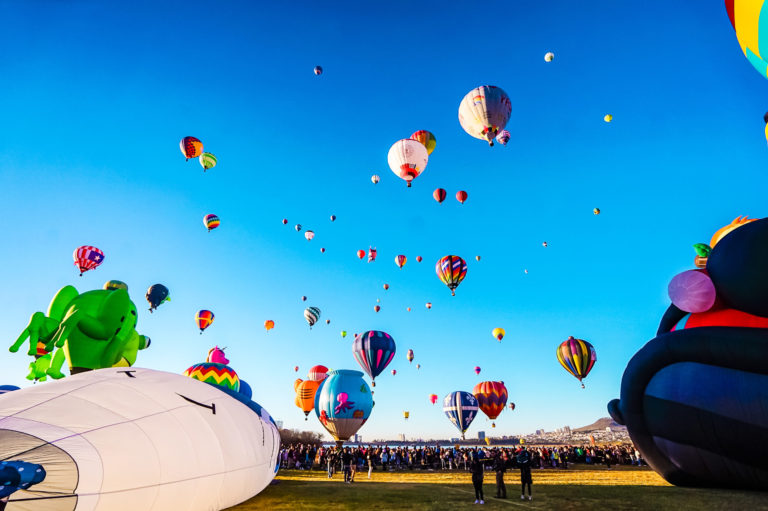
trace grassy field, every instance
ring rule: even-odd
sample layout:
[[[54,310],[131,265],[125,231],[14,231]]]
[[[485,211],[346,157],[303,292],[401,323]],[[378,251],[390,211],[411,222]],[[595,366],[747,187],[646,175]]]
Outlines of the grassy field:
[[[505,477],[508,499],[495,499],[495,473],[486,473],[484,489],[487,504],[482,509],[502,509],[523,508],[568,510],[673,509],[677,511],[711,509],[768,509],[768,493],[722,490],[689,489],[671,486],[650,469],[621,467],[611,469],[578,467],[566,470],[533,470],[533,501],[520,501],[519,471],[509,471]],[[384,510],[401,509],[436,510],[474,508],[474,492],[468,473],[458,472],[453,473],[409,471],[390,473],[374,472],[371,480],[367,480],[367,472],[358,472],[354,484],[344,484],[341,474],[337,474],[331,480],[321,471],[281,471],[275,482],[257,496],[229,511],[272,510]]]

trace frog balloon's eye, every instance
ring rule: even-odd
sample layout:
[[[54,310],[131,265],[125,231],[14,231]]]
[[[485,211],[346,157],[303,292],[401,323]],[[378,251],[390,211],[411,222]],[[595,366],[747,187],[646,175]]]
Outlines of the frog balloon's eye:
[[[136,312],[135,309],[133,309],[130,311],[132,315],[136,316]]]

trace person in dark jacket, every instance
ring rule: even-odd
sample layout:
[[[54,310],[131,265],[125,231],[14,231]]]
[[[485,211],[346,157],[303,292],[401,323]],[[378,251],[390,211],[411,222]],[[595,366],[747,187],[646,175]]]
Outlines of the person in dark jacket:
[[[349,448],[344,448],[344,449],[341,455],[343,473],[344,475],[344,483],[351,483],[351,464],[353,456],[349,451]]]
[[[507,464],[507,455],[505,454],[498,453],[495,458],[493,468],[496,474],[496,498],[507,498],[506,493],[506,489],[504,481],[504,473],[506,472]]]
[[[476,498],[475,504],[484,504],[484,499],[482,486],[483,484],[484,471],[483,464],[475,454],[470,465],[470,470]]]
[[[337,455],[335,450],[331,450],[327,455],[327,464],[328,478],[332,478],[334,473],[335,465],[337,461]]]
[[[531,486],[532,482],[531,467],[531,457],[524,446],[517,457],[517,464],[520,470],[522,490],[521,495],[521,500],[525,500],[525,489],[527,484],[528,490],[528,500],[532,500],[532,495]]]

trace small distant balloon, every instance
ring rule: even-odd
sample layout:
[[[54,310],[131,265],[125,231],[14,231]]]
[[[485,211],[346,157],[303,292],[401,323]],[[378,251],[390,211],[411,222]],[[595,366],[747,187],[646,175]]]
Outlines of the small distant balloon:
[[[504,146],[506,146],[511,137],[511,133],[507,130],[503,130],[497,135],[496,140]]]
[[[314,238],[315,234],[313,231],[309,230],[307,230],[304,235],[307,240],[307,241],[311,241]]]
[[[371,182],[375,185],[376,184],[380,181],[380,177],[378,175],[374,174],[371,178]]]
[[[166,301],[170,301],[169,292],[168,288],[162,284],[154,284],[148,288],[145,297],[150,305],[149,311],[152,312],[157,309],[158,306]]]
[[[195,316],[195,320],[197,324],[201,334],[213,323],[214,319],[214,315],[212,311],[208,310],[199,310]]]
[[[379,312],[381,308],[379,305],[375,305],[374,308],[375,312]]]
[[[436,394],[431,394],[429,397],[429,401],[434,405],[437,401],[438,397]]]
[[[288,220],[284,218],[282,221],[282,224],[285,225],[288,223]]]
[[[481,259],[481,257],[482,256],[479,255],[475,256],[476,261],[478,261],[478,263]]]
[[[301,224],[296,224],[295,227],[294,227],[297,232],[299,232],[303,229],[302,228]]]
[[[530,272],[526,269],[524,269],[524,273],[527,274]]]
[[[325,253],[326,249],[324,248],[322,248],[320,249],[321,253]]]
[[[363,259],[365,256],[366,252],[363,250],[358,250],[357,252],[357,256],[359,259]]]
[[[482,369],[478,366],[477,365],[474,369],[475,373],[478,375],[480,374],[481,370]]]
[[[407,355],[406,357],[410,364],[412,362],[414,358],[414,353],[412,349],[410,349],[407,351]]]
[[[421,256],[417,256],[416,259],[416,261],[420,263],[423,259]]]
[[[204,152],[198,158],[200,165],[204,168],[204,172],[216,166],[217,164],[217,158],[212,153]]]
[[[498,341],[502,340],[505,334],[505,330],[502,328],[498,327],[493,329],[492,334]]]
[[[402,269],[402,267],[406,264],[407,258],[405,255],[397,255],[395,258],[395,262],[398,267]]]
[[[80,272],[80,276],[82,276],[84,272],[94,269],[103,263],[105,255],[103,251],[93,246],[81,246],[73,251],[74,266],[77,266]]]
[[[509,404],[509,408],[512,410],[514,410],[516,406],[514,402],[510,402]]]
[[[330,324],[331,320],[330,322],[330,319],[326,319],[326,324]]]
[[[264,323],[264,328],[268,331],[274,328],[275,324],[276,323],[272,320],[266,320]]]
[[[323,68],[320,66],[315,66],[314,70],[314,74],[319,76],[320,75],[323,73]]]
[[[602,211],[598,208],[594,208],[593,210],[593,214],[595,215],[599,215],[601,212]]]
[[[416,364],[418,365],[416,366],[417,370],[419,370],[421,366],[420,364]]]
[[[607,114],[604,116],[604,120],[607,124],[608,123],[612,122],[613,117],[611,114]]]
[[[427,309],[431,309],[432,308],[432,304],[431,302],[427,302],[425,305]]]
[[[376,248],[372,247],[369,246],[368,257],[368,263],[374,262],[376,258],[377,254],[377,252]]]
[[[467,192],[462,190],[463,191],[458,191],[456,194],[456,199],[462,204],[467,200],[468,196]]]
[[[411,307],[407,307],[407,311],[410,312],[411,311]]]
[[[422,173],[427,165],[428,161],[428,153],[426,147],[419,142],[409,139],[401,139],[393,144],[388,153],[388,163],[392,172],[402,179],[406,181],[407,187],[411,187],[412,181]]]
[[[180,148],[182,153],[188,161],[191,158],[197,158],[202,154],[203,150],[203,145],[201,141],[195,137],[190,136],[186,136],[181,140],[180,144]]]
[[[295,366],[294,369],[295,372],[298,372],[299,368],[299,366]]]
[[[332,222],[336,220],[336,215],[332,215],[331,214],[330,219]]]
[[[445,199],[447,195],[446,189],[438,188],[434,190],[433,195],[434,198],[438,203],[442,203]]]
[[[220,225],[220,220],[218,216],[214,214],[208,214],[204,216],[204,224],[209,232],[216,228]]]
[[[307,297],[305,296],[303,296],[301,297],[302,301],[306,301],[307,299]]]
[[[394,368],[392,371],[391,369],[391,373],[393,376],[397,374],[397,372]]]
[[[342,330],[340,333],[341,337],[344,338],[347,336],[347,332],[346,330]]]
[[[388,290],[389,288],[389,286],[386,282],[383,286],[384,290]]]
[[[547,62],[552,62],[554,59],[554,53],[552,52],[547,52],[544,57],[544,60]]]

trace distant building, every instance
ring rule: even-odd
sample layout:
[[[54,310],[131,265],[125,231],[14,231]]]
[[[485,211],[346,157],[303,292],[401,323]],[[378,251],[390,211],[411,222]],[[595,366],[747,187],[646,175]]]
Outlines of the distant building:
[[[353,440],[353,442],[358,444],[362,442],[362,438],[360,435],[356,434],[355,433]]]
[[[457,438],[452,438],[451,437],[450,442],[455,445],[456,444],[459,442],[459,438],[455,437]]]
[[[283,422],[282,420],[278,420],[277,419],[276,424],[279,430],[283,428]]]
[[[545,434],[545,430],[543,429],[538,429],[535,431],[535,435],[543,435]]]
[[[406,438],[404,434],[399,434],[398,437],[399,441],[404,442],[406,441]]]
[[[479,431],[478,434],[478,440],[484,440],[485,438],[485,432],[483,431]]]

